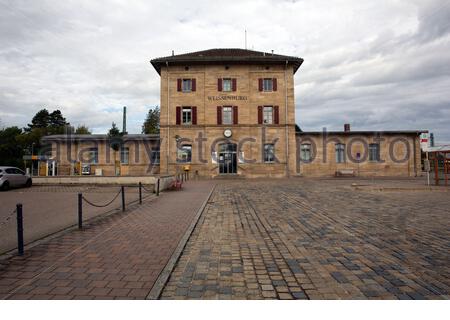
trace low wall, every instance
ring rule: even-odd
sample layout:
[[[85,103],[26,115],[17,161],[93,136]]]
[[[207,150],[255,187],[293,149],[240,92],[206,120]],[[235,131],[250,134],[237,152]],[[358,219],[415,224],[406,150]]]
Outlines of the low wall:
[[[167,189],[171,182],[175,177],[171,175],[169,176],[57,176],[37,177],[33,177],[33,185],[83,185],[87,184],[104,185],[124,185],[137,184],[140,182],[145,185],[151,185],[155,186],[159,177],[160,181],[160,191]]]

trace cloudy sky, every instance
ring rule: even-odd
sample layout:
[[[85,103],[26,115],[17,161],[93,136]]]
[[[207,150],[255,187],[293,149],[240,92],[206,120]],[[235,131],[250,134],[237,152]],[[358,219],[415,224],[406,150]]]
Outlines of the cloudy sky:
[[[171,50],[180,53],[220,47],[244,47],[244,29],[248,31],[248,48],[302,57],[306,60],[295,76],[297,122],[303,130],[342,129],[344,123],[351,123],[353,130],[428,129],[435,133],[436,141],[450,141],[450,0],[377,0],[221,1],[218,5],[213,1],[40,1],[0,0],[0,126],[25,126],[41,107],[61,110],[72,125],[86,124],[96,133],[105,133],[113,121],[120,124],[122,106],[128,106],[129,116],[128,131],[138,133],[148,109],[159,104],[159,76],[149,63],[150,59],[171,54]]]

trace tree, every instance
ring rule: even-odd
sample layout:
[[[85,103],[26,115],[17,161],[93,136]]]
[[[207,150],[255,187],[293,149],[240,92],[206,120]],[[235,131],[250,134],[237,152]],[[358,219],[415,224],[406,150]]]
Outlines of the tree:
[[[121,136],[120,130],[118,129],[116,124],[114,123],[116,122],[112,122],[112,126],[109,131],[108,134],[110,137],[114,137]]]
[[[65,129],[69,124],[63,116],[60,110],[56,110],[49,114],[48,122],[48,126],[49,130],[48,129],[48,134],[61,134],[65,132]]]
[[[87,126],[83,125],[78,125],[75,131],[75,134],[91,134],[91,132]]]
[[[49,125],[50,119],[50,115],[47,109],[44,108],[37,112],[33,118],[32,119],[31,124],[28,124],[28,128],[24,130],[28,132],[35,128],[47,128]]]
[[[6,165],[10,166],[23,167],[23,163],[22,158],[24,154],[24,150],[23,146],[17,138],[22,135],[22,130],[16,126],[8,127],[0,130],[0,165]]]
[[[122,137],[123,133],[121,133],[114,122],[112,122],[112,126],[108,133],[110,146],[114,151],[115,174],[118,175],[120,174],[120,167],[117,167],[116,163],[117,163],[116,155],[122,145]]]
[[[142,133],[147,134],[158,134],[160,131],[160,110],[158,106],[157,105],[154,109],[150,109],[148,112],[146,119],[142,127]]]

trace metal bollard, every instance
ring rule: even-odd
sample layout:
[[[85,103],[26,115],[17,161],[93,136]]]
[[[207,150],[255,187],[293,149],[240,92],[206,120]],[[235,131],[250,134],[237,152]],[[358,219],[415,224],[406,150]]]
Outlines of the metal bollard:
[[[82,197],[82,193],[78,193],[78,229],[82,229]]]
[[[139,204],[142,204],[142,184],[143,183],[139,182]]]
[[[125,211],[125,190],[124,186],[121,186],[122,203],[122,211]]]
[[[24,254],[24,250],[23,233],[23,221],[22,204],[17,204],[16,206],[17,220],[17,229],[18,249],[18,255],[21,256]]]
[[[157,179],[156,195],[157,196],[159,196],[160,190],[160,178]]]

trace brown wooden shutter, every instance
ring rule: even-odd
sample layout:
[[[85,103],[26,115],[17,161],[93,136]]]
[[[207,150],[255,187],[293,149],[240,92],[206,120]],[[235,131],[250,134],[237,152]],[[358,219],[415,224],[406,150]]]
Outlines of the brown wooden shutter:
[[[273,109],[274,113],[273,111],[274,119],[273,119],[274,124],[279,124],[279,106],[274,106]]]
[[[263,80],[264,79],[260,78],[258,80],[258,85],[259,91],[263,91]]]
[[[232,80],[232,91],[236,91],[237,89],[237,80],[238,79],[234,78]]]
[[[217,124],[220,125],[222,124],[222,106],[217,106]]]
[[[273,91],[277,91],[277,78],[273,78]]]
[[[177,106],[176,109],[176,124],[179,125],[181,124],[181,106]]]
[[[233,106],[233,124],[236,124],[234,125],[238,124],[238,106]]]
[[[222,91],[223,90],[222,83],[222,78],[219,78],[218,81],[218,91]]]
[[[193,125],[197,125],[197,107],[193,106],[195,107],[192,107],[192,123]]]
[[[191,79],[192,83],[192,86],[191,91],[196,91],[196,79]]]
[[[177,79],[177,90],[178,92],[182,91],[182,79]]]
[[[263,124],[263,106],[258,106],[258,124]]]

